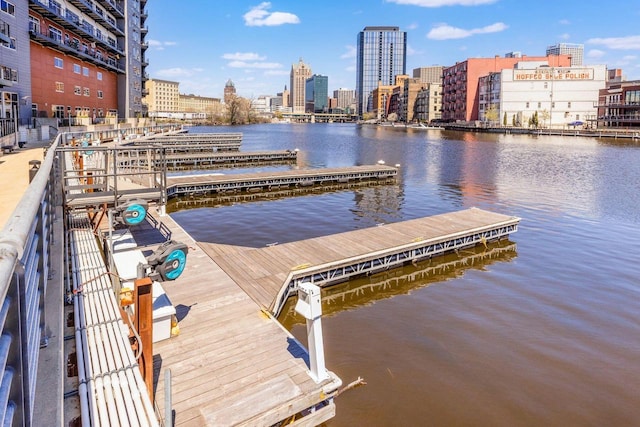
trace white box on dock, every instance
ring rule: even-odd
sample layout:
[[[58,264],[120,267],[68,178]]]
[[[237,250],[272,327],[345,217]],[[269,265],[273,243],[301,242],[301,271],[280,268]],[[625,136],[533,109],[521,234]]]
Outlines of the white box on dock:
[[[171,330],[172,318],[176,313],[175,308],[170,301],[160,283],[154,282],[152,286],[153,316],[153,342],[156,342],[167,339],[171,337]]]

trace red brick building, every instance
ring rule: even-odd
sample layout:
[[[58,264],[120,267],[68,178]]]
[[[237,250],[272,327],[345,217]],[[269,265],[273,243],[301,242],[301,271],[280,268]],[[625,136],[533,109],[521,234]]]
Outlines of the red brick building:
[[[568,55],[548,55],[550,56],[530,57],[526,56],[516,57],[472,58],[443,69],[443,77],[442,120],[449,121],[469,121],[478,120],[479,103],[478,88],[479,78],[493,72],[497,72],[509,68],[513,68],[518,62],[531,61],[547,61],[549,66],[570,66],[572,58]]]

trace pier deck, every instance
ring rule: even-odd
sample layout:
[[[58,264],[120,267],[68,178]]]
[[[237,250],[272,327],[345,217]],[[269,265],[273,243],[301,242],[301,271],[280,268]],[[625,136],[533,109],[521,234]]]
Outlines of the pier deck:
[[[125,157],[119,160],[119,167],[147,167],[150,162],[152,167],[159,161],[166,163],[169,168],[176,168],[180,166],[199,166],[222,167],[229,167],[238,165],[257,164],[264,164],[280,162],[286,162],[293,163],[297,161],[297,152],[292,150],[277,151],[241,152],[209,151],[187,152],[174,152],[166,154],[163,159],[157,159],[146,156],[144,152],[140,152],[138,156]]]
[[[239,143],[242,141],[243,133],[180,133],[171,135],[163,134],[152,135],[143,139],[145,141],[180,144],[181,143],[200,143],[223,142],[228,142],[235,141]]]
[[[297,285],[305,281],[321,286],[326,286],[347,280],[351,277],[386,270],[406,263],[444,254],[455,250],[505,238],[517,230],[519,218],[472,208],[466,210],[411,220],[343,233],[261,248],[248,248],[244,249],[211,243],[199,244],[219,266],[261,306],[277,317],[288,297],[297,291]]]
[[[214,175],[208,174],[167,177],[167,197],[195,194],[204,194],[214,192],[266,190],[276,188],[282,188],[292,186],[308,186],[331,182],[345,183],[353,181],[396,178],[398,172],[397,168],[381,165],[373,165],[369,166],[357,166],[342,168],[333,168],[297,170],[274,172],[265,172],[250,174],[224,175]]]
[[[180,334],[171,338],[154,344],[154,375],[156,386],[156,401],[160,414],[164,413],[165,371],[170,368],[172,379],[172,407],[175,412],[175,426],[273,425],[288,419],[299,412],[325,401],[325,406],[301,418],[302,425],[318,425],[334,416],[335,404],[330,399],[341,385],[341,380],[330,372],[330,378],[317,385],[308,374],[306,350],[272,317],[261,309],[170,217],[163,217],[162,221],[171,233],[171,238],[189,244],[187,267],[178,280],[162,283],[167,295],[176,309]],[[131,229],[138,245],[144,246],[153,242],[156,231],[149,224]]]

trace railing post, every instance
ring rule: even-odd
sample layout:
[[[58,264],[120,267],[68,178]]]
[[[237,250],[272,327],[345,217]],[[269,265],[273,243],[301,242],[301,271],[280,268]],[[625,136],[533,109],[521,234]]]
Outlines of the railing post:
[[[298,287],[298,301],[295,308],[296,312],[300,314],[307,319],[306,322],[308,339],[310,374],[317,384],[330,377],[325,367],[321,318],[322,311],[320,287],[311,283],[301,283]]]

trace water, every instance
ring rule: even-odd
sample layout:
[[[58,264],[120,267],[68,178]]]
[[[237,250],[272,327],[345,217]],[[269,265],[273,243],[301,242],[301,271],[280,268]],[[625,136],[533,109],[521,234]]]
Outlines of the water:
[[[638,257],[640,253],[640,145],[631,142],[585,138],[514,136],[446,132],[436,130],[408,132],[352,125],[316,124],[312,125],[260,125],[232,129],[244,133],[242,151],[300,149],[300,167],[336,167],[384,162],[401,167],[398,184],[178,211],[170,215],[198,240],[258,247],[274,242],[280,243],[452,211],[474,206],[522,218],[520,229],[506,242],[383,274],[356,280],[323,292],[323,327],[327,366],[347,383],[361,376],[368,384],[345,392],[336,399],[338,413],[328,426],[396,426],[400,425],[467,426],[640,426],[640,295]],[[289,306],[280,320],[303,342],[307,342],[304,325]],[[192,131],[227,131],[220,128],[197,128]]]

